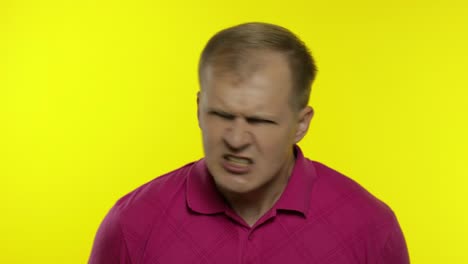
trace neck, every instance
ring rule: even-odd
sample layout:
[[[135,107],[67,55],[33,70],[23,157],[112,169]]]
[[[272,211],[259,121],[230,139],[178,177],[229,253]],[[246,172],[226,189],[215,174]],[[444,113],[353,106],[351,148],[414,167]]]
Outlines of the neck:
[[[238,193],[222,192],[225,198],[232,208],[249,226],[253,226],[257,221],[261,217],[269,210],[270,210],[280,197],[287,185],[294,166],[294,155],[291,155],[284,167],[273,179],[259,188],[248,193]]]

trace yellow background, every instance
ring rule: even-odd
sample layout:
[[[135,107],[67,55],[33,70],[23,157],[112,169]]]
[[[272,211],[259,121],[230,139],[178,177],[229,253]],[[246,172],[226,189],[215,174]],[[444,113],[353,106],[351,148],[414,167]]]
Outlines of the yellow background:
[[[307,156],[327,164],[353,178],[391,206],[397,214],[405,234],[413,263],[467,263],[468,235],[467,190],[468,164],[467,144],[468,34],[468,5],[466,1],[408,0],[384,1],[367,0],[309,1],[168,1],[79,1],[45,0],[40,1],[2,0],[0,7],[0,263],[86,263],[96,230],[108,210],[119,197],[153,178],[202,156],[201,139],[196,120],[197,62],[199,54],[209,37],[222,28],[247,21],[262,21],[280,24],[297,33],[311,48],[321,71],[313,88],[311,103],[316,112],[309,134],[300,144]]]

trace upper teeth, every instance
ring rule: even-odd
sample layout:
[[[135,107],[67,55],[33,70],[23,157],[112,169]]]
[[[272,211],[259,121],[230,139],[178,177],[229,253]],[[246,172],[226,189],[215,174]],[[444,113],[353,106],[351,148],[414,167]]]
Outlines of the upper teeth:
[[[231,156],[227,156],[227,158],[229,161],[241,164],[248,164],[249,162],[249,160],[244,158],[239,158]]]

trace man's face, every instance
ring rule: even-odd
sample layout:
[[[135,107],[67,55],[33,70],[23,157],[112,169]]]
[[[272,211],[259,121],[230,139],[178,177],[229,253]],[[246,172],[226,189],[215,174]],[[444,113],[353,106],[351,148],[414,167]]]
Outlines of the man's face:
[[[275,188],[279,182],[285,182],[289,176],[294,162],[293,145],[305,135],[313,111],[308,107],[299,112],[293,111],[289,103],[292,90],[291,74],[285,57],[281,53],[269,52],[261,56],[260,64],[244,78],[239,78],[239,74],[231,73],[220,73],[215,67],[207,66],[202,78],[202,90],[199,95],[198,109],[199,113],[199,123],[202,133],[206,164],[217,185],[222,191],[237,194],[252,193],[256,191]]]

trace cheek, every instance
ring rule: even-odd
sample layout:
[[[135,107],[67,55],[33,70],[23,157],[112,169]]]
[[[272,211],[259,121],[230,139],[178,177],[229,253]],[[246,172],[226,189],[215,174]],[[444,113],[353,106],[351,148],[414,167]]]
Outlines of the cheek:
[[[221,123],[214,120],[210,120],[209,118],[205,118],[202,123],[201,129],[202,131],[203,141],[204,139],[205,144],[209,143],[214,144],[219,141],[222,135],[223,128]]]
[[[286,157],[289,151],[291,151],[294,140],[293,133],[288,129],[270,129],[268,130],[257,131],[256,139],[260,154],[262,155],[264,160],[271,164],[281,164],[282,160]]]
[[[281,148],[281,146],[285,144],[291,140],[291,134],[289,130],[284,128],[270,127],[265,127],[267,128],[263,128],[259,129],[255,132],[257,140],[261,146],[262,145],[265,148],[270,148],[272,149]]]

